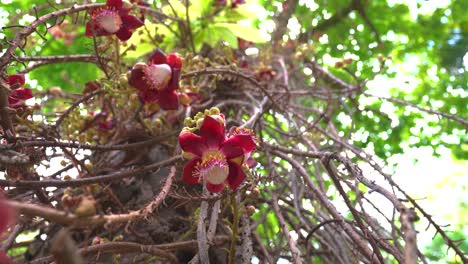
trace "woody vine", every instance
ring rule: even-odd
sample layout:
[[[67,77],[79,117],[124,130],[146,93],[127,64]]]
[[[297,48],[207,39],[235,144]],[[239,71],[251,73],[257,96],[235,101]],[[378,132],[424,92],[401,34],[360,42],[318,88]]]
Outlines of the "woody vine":
[[[1,180],[0,229],[3,239],[0,263],[249,263],[255,258],[264,263],[275,263],[280,257],[294,263],[311,263],[316,260],[326,263],[386,263],[393,260],[402,263],[426,262],[425,257],[418,247],[414,223],[420,217],[425,217],[462,261],[467,261],[466,256],[440,225],[381,168],[372,155],[353,145],[337,129],[332,118],[344,98],[352,99],[359,95],[366,96],[366,79],[360,79],[347,67],[355,62],[345,58],[334,66],[353,77],[353,81],[343,80],[318,63],[310,46],[273,39],[275,55],[269,50],[250,56],[246,49],[263,47],[253,39],[203,39],[194,22],[225,14],[238,15],[244,1],[203,1],[209,15],[190,19],[191,2],[163,1],[162,6],[150,5],[142,1],[108,0],[104,3],[45,7],[49,11],[27,26],[3,28],[14,32],[14,37],[4,41],[0,64],[1,81],[0,106],[2,141],[0,148],[0,165],[4,175]],[[100,71],[99,78],[87,81],[78,93],[70,93],[56,86],[39,92],[29,88],[27,75],[45,65],[84,62],[96,65]],[[72,46],[76,38],[87,38],[89,54],[30,56],[27,44],[31,35],[62,40]],[[379,212],[379,205],[366,197],[372,192],[378,193],[393,206],[394,217],[381,224],[364,208],[371,205]],[[390,184],[391,190],[367,179],[357,163],[366,163]],[[453,115],[419,107],[420,111],[438,115],[466,127],[467,121]],[[175,44],[169,45],[164,36],[151,29],[149,25],[157,25],[176,35]],[[150,50],[135,59],[127,54],[149,46]],[[135,44],[130,41],[137,36],[146,35],[151,42]],[[300,70],[298,65],[307,66],[312,72],[313,82]],[[386,56],[379,56],[380,68],[376,75],[385,70]],[[59,165],[39,170],[58,159]],[[16,238],[33,234],[23,243]],[[345,216],[338,204],[350,213]],[[45,112],[51,104],[53,112]],[[40,31],[45,26],[47,34]]]

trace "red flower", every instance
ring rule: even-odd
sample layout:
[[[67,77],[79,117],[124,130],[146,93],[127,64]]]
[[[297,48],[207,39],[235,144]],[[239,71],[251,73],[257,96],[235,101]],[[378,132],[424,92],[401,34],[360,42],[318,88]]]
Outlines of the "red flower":
[[[224,6],[227,4],[227,0],[215,0],[216,4]]]
[[[245,50],[246,49],[250,47],[254,46],[254,43],[238,37],[237,40],[238,41],[238,45],[239,49]]]
[[[4,198],[0,193],[0,235],[7,230],[9,226],[13,223],[14,218],[14,214],[12,209],[5,203],[4,202]],[[7,256],[4,251],[0,250],[0,263],[4,264],[8,264],[13,263]]]
[[[236,8],[237,6],[241,4],[245,4],[246,3],[245,0],[232,0],[232,8]]]
[[[106,36],[115,34],[120,40],[125,41],[129,39],[132,35],[134,30],[140,27],[144,24],[140,19],[135,16],[129,14],[131,8],[124,7],[122,0],[107,0],[105,8],[101,8],[91,11],[91,20],[86,25],[86,31],[85,35],[89,37],[93,36]]]
[[[256,145],[257,140],[254,135],[254,133],[251,129],[243,128],[232,127],[229,132],[230,137],[238,135],[244,135],[252,137],[252,138]],[[252,168],[256,166],[257,165],[257,161],[253,158],[251,156],[253,150],[244,154],[244,163],[250,168]]]
[[[110,119],[109,116],[108,112],[104,111],[103,111],[96,113],[92,112],[88,113],[94,118],[88,123],[87,122],[87,126],[94,125],[98,130],[102,131],[106,131],[110,130],[115,127],[116,123],[114,119]]]
[[[8,96],[8,100],[9,106],[15,109],[17,109],[21,108],[25,106],[24,101],[33,98],[32,91],[30,88],[26,88],[22,87],[25,83],[25,80],[24,75],[20,74],[14,74],[16,75],[12,75],[8,76],[8,79],[7,83],[10,87],[12,90]]]
[[[238,134],[227,137],[225,131],[224,120],[224,116],[220,115],[215,118],[211,116],[205,116],[200,128],[200,136],[190,132],[182,132],[179,136],[179,143],[185,154],[193,158],[185,165],[183,172],[183,181],[189,184],[196,184],[205,180],[207,189],[211,192],[220,192],[227,183],[232,190],[237,189],[241,183],[245,180],[246,176],[241,166],[244,160],[246,154],[251,153],[254,149],[256,145],[253,135],[247,134]]]
[[[66,19],[60,24],[56,25],[48,29],[48,32],[53,36],[55,40],[62,39],[63,39],[64,45],[68,46],[73,44],[74,39],[76,38],[77,34],[74,30],[74,25],[69,23]]]
[[[176,91],[179,87],[179,80],[182,64],[181,58],[176,54],[170,54],[166,56],[164,54],[161,50],[157,49],[151,56],[148,64],[142,63],[135,64],[131,72],[129,80],[129,84],[138,89],[140,98],[145,103],[158,102],[161,108],[165,110],[174,110],[178,108],[179,104],[178,96]]]
[[[231,3],[231,8],[235,8],[239,5],[241,4],[245,4],[245,0],[232,0]],[[218,5],[222,6],[226,6],[227,2],[227,0],[215,0],[215,3]]]

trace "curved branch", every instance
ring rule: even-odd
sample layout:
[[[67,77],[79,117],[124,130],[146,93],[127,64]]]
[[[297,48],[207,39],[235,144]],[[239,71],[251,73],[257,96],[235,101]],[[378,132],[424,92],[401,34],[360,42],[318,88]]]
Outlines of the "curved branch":
[[[467,127],[468,127],[468,121],[461,118],[457,116],[442,112],[430,109],[425,108],[399,99],[388,97],[379,96],[368,93],[363,93],[363,95],[371,97],[375,97],[384,100],[402,105],[407,106],[432,114],[438,115],[457,122]]]
[[[123,179],[123,178],[141,175],[145,172],[151,171],[173,164],[178,161],[182,159],[181,155],[162,161],[154,164],[141,167],[134,169],[127,170],[108,174],[104,175],[100,175],[92,177],[83,178],[68,180],[44,180],[40,181],[22,180],[0,180],[0,186],[17,187],[35,188],[40,187],[74,187],[81,186],[89,184],[98,183],[103,183]]]
[[[3,72],[12,59],[16,61],[16,57],[14,54],[15,51],[24,40],[31,34],[36,31],[37,27],[51,19],[53,19],[61,16],[68,15],[82,11],[100,7],[106,5],[101,3],[102,4],[87,4],[59,10],[53,12],[40,17],[17,33],[11,42],[9,46],[5,52],[0,58],[0,72]]]

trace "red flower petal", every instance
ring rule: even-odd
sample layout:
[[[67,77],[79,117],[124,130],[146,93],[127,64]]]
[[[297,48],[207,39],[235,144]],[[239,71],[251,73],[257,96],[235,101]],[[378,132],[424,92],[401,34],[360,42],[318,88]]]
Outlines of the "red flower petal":
[[[132,37],[133,32],[123,27],[121,28],[114,34],[122,41],[126,41]]]
[[[225,130],[224,125],[221,124],[216,120],[210,116],[205,116],[204,120],[200,128],[200,133],[202,138],[206,141],[208,146],[211,147],[219,147],[222,142],[224,141],[225,137]]]
[[[231,162],[228,161],[229,167],[229,174],[227,180],[228,185],[229,185],[232,190],[236,190],[244,180],[245,180],[246,176],[244,172],[240,166],[238,164]]]
[[[181,147],[183,151],[191,153],[199,157],[201,157],[203,153],[206,149],[207,147],[203,138],[193,133],[189,132],[185,133],[182,133],[179,137],[179,144]]]
[[[220,184],[213,184],[208,182],[207,181],[206,186],[208,190],[209,191],[213,193],[216,193],[222,191],[224,188],[225,183],[224,185],[224,183]]]
[[[14,262],[7,256],[3,250],[0,250],[0,263],[5,264],[14,264]]]
[[[222,143],[222,144],[220,148],[221,152],[225,155],[227,159],[231,159],[236,158],[243,155],[244,153],[242,147],[239,146],[238,142],[237,142],[229,139]]]
[[[123,27],[128,29],[130,30],[134,30],[144,25],[144,23],[138,18],[132,15],[123,15],[125,16],[121,16],[122,24]]]
[[[137,69],[132,69],[129,81],[129,84],[141,91],[144,92],[148,90],[149,90],[149,86],[146,80],[144,68],[135,68]],[[144,67],[148,67],[146,66],[141,66]]]
[[[221,147],[223,149],[227,148],[226,149],[228,150],[234,146],[238,146],[239,147],[243,150],[243,154],[245,154],[251,152],[255,149],[256,145],[253,136],[249,135],[245,135],[239,134],[238,135],[232,136],[225,141]]]
[[[31,98],[33,98],[32,90],[28,88],[20,88],[11,91],[10,96],[11,97],[15,99],[22,100],[27,100]]]
[[[172,53],[168,55],[167,56],[167,64],[172,68],[176,68],[181,69],[182,67],[182,61],[181,57],[178,54]]]
[[[179,89],[179,83],[180,73],[180,69],[176,68],[172,68],[172,73],[170,81],[167,86],[167,89],[170,90],[174,91],[178,89]]]
[[[4,201],[3,195],[2,197],[0,194],[0,234],[2,234],[7,229],[10,224],[12,224],[14,216],[13,211]],[[0,262],[0,263],[4,263],[2,262]]]
[[[104,30],[103,28],[99,27],[98,22],[96,21],[89,21],[86,25],[86,29],[85,36],[89,37],[94,36],[101,36],[112,35],[112,33],[110,33]]]
[[[191,160],[184,166],[183,171],[183,176],[182,181],[188,184],[194,185],[198,183],[199,178],[198,177],[194,175],[195,170],[195,166],[196,166],[198,162],[201,162],[201,159],[197,158],[195,158]]]
[[[157,96],[158,98],[158,103],[162,109],[167,110],[177,110],[179,105],[179,100],[176,92],[174,91],[163,90],[159,92]]]
[[[16,74],[8,76],[8,83],[11,87],[12,86],[16,84],[20,84],[19,85],[17,88],[24,85],[25,83],[25,78],[23,74]]]
[[[16,109],[20,108],[24,106],[25,106],[24,102],[20,100],[18,100],[12,97],[8,97],[8,101],[9,107]]]
[[[123,5],[123,4],[122,0],[107,0],[106,2],[106,6],[111,7],[113,7],[117,9],[118,10],[122,9]]]
[[[144,92],[140,90],[138,94],[140,99],[143,103],[153,103],[157,101],[158,99],[158,95],[156,91],[150,90],[148,90]]]
[[[245,164],[250,168],[251,168],[255,167],[258,163],[254,158],[250,157],[245,161]]]
[[[149,63],[152,64],[167,64],[166,56],[165,55],[160,49],[155,49],[157,50],[153,51],[151,55],[150,54]]]

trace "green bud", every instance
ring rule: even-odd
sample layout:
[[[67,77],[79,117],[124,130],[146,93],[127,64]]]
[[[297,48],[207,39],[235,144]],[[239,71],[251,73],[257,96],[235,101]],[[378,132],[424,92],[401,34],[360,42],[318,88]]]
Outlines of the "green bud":
[[[220,114],[220,109],[216,107],[212,107],[210,110],[210,113],[208,114],[212,115],[216,115]]]
[[[186,117],[184,121],[184,125],[188,127],[192,126],[194,123],[194,122],[190,117]]]

